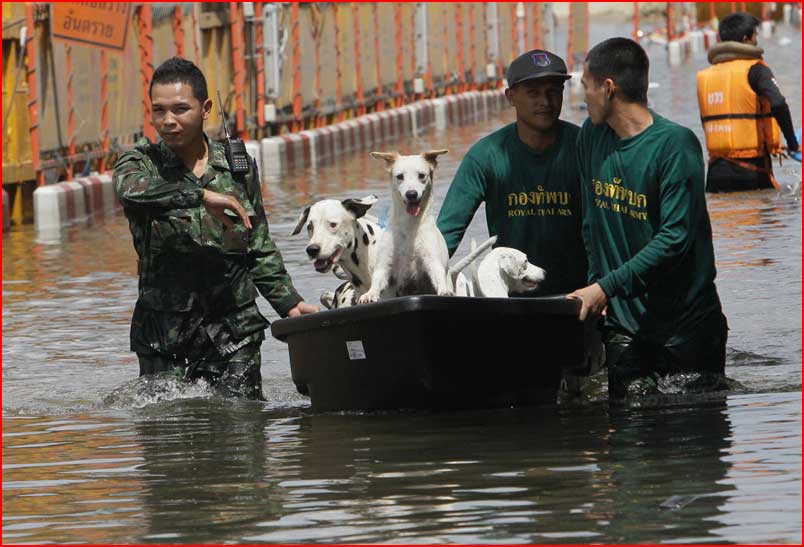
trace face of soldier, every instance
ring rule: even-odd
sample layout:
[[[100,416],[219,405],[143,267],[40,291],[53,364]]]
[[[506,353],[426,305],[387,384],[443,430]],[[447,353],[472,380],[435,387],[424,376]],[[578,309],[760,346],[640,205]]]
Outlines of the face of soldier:
[[[158,133],[168,146],[175,150],[179,150],[202,138],[204,121],[209,118],[213,101],[208,99],[202,103],[194,96],[192,88],[189,84],[178,82],[164,84],[154,84],[151,92],[152,112],[152,121]]]
[[[588,63],[585,63],[582,79],[582,84],[584,91],[584,100],[587,106],[587,110],[593,124],[597,125],[606,122],[610,116],[611,108],[611,100],[614,90],[614,83],[610,78],[606,78],[601,82],[597,82],[588,69]]]
[[[563,95],[564,81],[560,78],[545,77],[528,80],[518,83],[506,90],[506,95],[510,103],[516,110],[517,120],[535,131],[548,131],[554,128],[560,115],[563,102]]]

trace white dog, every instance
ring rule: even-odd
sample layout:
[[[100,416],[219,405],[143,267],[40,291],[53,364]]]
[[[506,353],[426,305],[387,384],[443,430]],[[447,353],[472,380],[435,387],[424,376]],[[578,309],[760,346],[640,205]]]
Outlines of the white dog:
[[[437,157],[448,150],[433,150],[417,155],[401,156],[397,153],[371,152],[372,157],[384,160],[388,166],[392,203],[388,226],[382,234],[369,290],[358,299],[360,303],[376,302],[381,298],[409,295],[424,294],[452,295],[454,291],[447,274],[449,258],[446,243],[430,212],[434,169],[437,165]]]
[[[511,294],[523,294],[537,289],[546,276],[546,272],[528,261],[526,254],[516,249],[505,247],[497,247],[487,254],[474,270],[473,274],[474,296],[506,298]]]
[[[310,240],[305,250],[309,257],[314,260],[314,267],[318,272],[327,273],[337,266],[344,271],[335,275],[341,279],[348,278],[356,291],[361,295],[367,291],[372,278],[373,266],[375,262],[378,239],[382,232],[376,218],[366,215],[367,210],[378,200],[376,196],[372,195],[359,199],[346,199],[341,201],[333,199],[325,199],[305,208],[301,214],[291,235],[297,235],[306,224]]]

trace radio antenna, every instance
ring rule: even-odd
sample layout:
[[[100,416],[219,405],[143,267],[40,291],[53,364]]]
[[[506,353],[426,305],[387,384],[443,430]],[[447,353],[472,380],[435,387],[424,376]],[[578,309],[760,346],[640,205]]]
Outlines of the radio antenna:
[[[219,103],[219,107],[221,115],[225,136],[228,139],[230,139],[230,135],[228,129],[226,121],[226,116],[224,111],[221,97],[220,90],[216,90]]]

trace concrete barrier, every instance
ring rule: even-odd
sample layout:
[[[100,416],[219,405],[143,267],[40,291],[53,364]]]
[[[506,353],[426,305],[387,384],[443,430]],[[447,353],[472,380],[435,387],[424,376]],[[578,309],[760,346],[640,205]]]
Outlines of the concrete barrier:
[[[431,127],[443,129],[449,126],[487,118],[490,113],[508,106],[502,89],[475,91],[433,99],[427,99],[404,106],[366,115],[332,125],[296,133],[266,138],[259,141],[246,141],[247,152],[254,157],[263,178],[278,179],[288,172],[319,164],[323,161],[334,161],[344,153],[383,149],[384,144],[406,136],[414,136]],[[43,240],[59,240],[63,226],[97,215],[101,215],[119,208],[110,172],[36,188],[34,195],[34,219],[38,239]],[[10,225],[9,195],[3,190],[3,233],[7,232]]]
[[[262,156],[260,152],[260,145],[259,141],[253,140],[245,141],[246,150],[254,159],[259,173],[262,173]]]
[[[2,233],[7,234],[11,226],[11,222],[10,199],[8,194],[3,188],[2,193]]]
[[[68,181],[37,188],[34,192],[34,221],[38,237],[45,239],[50,239],[58,236],[62,227],[71,223],[86,219],[92,216],[101,216],[108,212],[112,212],[119,207],[114,191],[113,180],[110,173],[104,174],[95,174],[72,181]]]
[[[431,127],[442,130],[450,126],[487,118],[490,112],[508,107],[503,90],[489,90],[480,92],[474,91],[433,99],[428,99],[407,105],[370,114],[324,127],[262,139],[259,144],[260,169],[264,177],[275,180],[294,170],[318,165],[324,161],[332,161],[344,153],[365,151],[382,147],[384,143],[409,135],[414,136]]]
[[[704,35],[704,47],[707,51],[714,46],[718,42],[718,37],[717,32],[711,29],[704,29],[703,33]]]

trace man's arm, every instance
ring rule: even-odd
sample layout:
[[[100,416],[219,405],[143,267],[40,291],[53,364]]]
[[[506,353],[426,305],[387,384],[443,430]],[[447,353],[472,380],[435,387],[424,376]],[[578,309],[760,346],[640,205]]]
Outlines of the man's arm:
[[[460,243],[467,228],[471,222],[476,210],[485,198],[486,184],[486,175],[475,159],[467,155],[462,161],[443,202],[437,221],[437,226],[445,238],[450,258],[454,254]]]
[[[789,108],[785,98],[779,90],[772,72],[768,66],[759,63],[752,66],[748,75],[749,84],[754,91],[760,96],[768,100],[771,107],[771,112],[779,125],[787,143],[788,150],[793,153],[799,150],[799,144],[796,138],[795,130]]]
[[[252,229],[250,233],[249,248],[250,259],[252,264],[250,270],[251,277],[257,288],[281,317],[298,314],[292,313],[300,303],[304,305],[303,299],[296,290],[286,269],[280,252],[271,237],[262,199],[260,179],[255,165],[247,181],[249,198],[256,216],[252,221]]]
[[[198,207],[203,203],[203,189],[189,181],[183,179],[173,182],[165,180],[158,176],[154,175],[150,169],[151,161],[142,150],[134,149],[122,155],[115,165],[113,176],[115,192],[119,201],[124,208],[133,208],[183,209]]]
[[[648,244],[621,266],[597,281],[608,298],[617,297],[630,298],[642,295],[650,283],[654,282],[659,271],[688,252],[693,240],[691,230],[705,203],[703,184],[704,176],[704,166],[700,144],[692,132],[687,130],[678,138],[677,143],[664,152],[662,157],[659,175],[660,224],[658,230]]]

